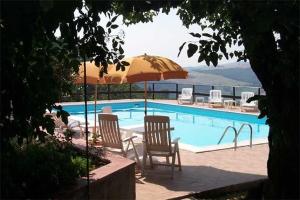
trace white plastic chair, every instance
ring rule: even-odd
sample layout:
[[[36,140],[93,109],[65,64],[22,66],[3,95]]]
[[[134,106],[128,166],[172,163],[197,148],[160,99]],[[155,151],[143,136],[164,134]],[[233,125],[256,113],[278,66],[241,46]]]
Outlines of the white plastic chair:
[[[174,172],[174,166],[178,167],[181,172],[181,164],[179,152],[179,147],[178,142],[180,138],[177,138],[171,141],[170,124],[170,120],[168,116],[145,116],[144,119],[145,135],[144,135],[146,146],[146,154],[149,158],[151,168],[153,168],[152,156],[166,157],[166,164],[159,163],[159,165],[164,165],[171,166],[172,172],[172,179]],[[177,154],[178,164],[174,163]],[[169,162],[169,157],[173,158],[170,164]]]
[[[223,101],[222,94],[221,90],[210,90],[210,95],[208,99],[209,104],[210,103],[223,104]]]
[[[244,108],[257,108],[257,101],[252,101],[248,103],[247,104],[247,100],[255,95],[254,92],[242,92],[241,95],[240,105],[241,109]]]
[[[68,124],[66,124],[62,121],[61,117],[57,117],[56,113],[48,113],[45,115],[49,115],[53,119],[55,126],[55,130],[56,132],[61,134],[68,129],[74,131],[78,131],[75,129],[78,129],[80,134],[80,137],[84,136],[84,126],[83,128],[84,123],[80,122],[79,120],[68,118]]]
[[[178,100],[178,104],[182,104],[185,101],[189,102],[191,105],[193,102],[193,89],[191,88],[182,88],[182,93],[179,95]]]
[[[137,151],[133,139],[137,137],[138,136],[131,136],[124,138],[122,137],[119,126],[118,117],[117,115],[110,114],[104,113],[106,114],[98,114],[98,118],[100,134],[102,141],[102,145],[107,148],[111,149],[119,150],[122,156],[124,157],[128,157],[128,153],[130,145],[131,144],[134,151],[136,161],[139,167],[141,165]],[[126,145],[126,148],[124,148],[124,145]]]

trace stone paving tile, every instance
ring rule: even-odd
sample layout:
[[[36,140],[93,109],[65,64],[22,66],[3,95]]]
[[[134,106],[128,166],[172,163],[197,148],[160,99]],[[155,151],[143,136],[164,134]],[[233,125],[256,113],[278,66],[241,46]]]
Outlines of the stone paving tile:
[[[268,144],[263,144],[261,145],[254,145],[252,148],[248,147],[241,147],[236,150],[230,149],[199,153],[195,153],[184,150],[180,150],[180,154],[182,163],[182,170],[181,172],[175,167],[174,178],[171,180],[171,168],[163,166],[155,166],[154,169],[147,169],[144,178],[137,174],[136,179],[136,200],[142,200],[165,199],[177,197],[189,194],[190,193],[199,192],[220,187],[266,178],[267,172]],[[86,142],[81,138],[74,138],[72,142],[84,148]],[[165,160],[160,159],[156,160],[161,162]]]
[[[219,187],[265,178],[267,175],[267,171],[268,145],[264,144],[251,147],[253,148],[247,147],[238,148],[236,152],[232,149],[201,153],[194,153],[182,150],[180,152],[182,160],[182,171],[180,172],[176,168],[173,181],[170,177],[171,173],[171,169],[168,167],[159,166],[152,170],[147,170],[144,178],[139,178],[136,185],[136,194],[138,200],[157,199],[166,199],[185,195],[194,192],[198,192]]]

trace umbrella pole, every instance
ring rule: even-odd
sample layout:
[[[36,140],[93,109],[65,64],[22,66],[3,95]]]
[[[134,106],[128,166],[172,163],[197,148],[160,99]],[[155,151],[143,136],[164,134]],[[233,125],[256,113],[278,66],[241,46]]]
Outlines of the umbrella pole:
[[[87,181],[87,199],[89,199],[89,163],[88,146],[88,126],[87,109],[87,90],[86,73],[86,60],[85,55],[83,56],[84,62],[84,94],[85,110],[85,129],[86,145],[86,165]]]
[[[145,103],[144,101],[145,109],[145,111],[144,112],[146,117],[147,113],[147,81],[144,81],[144,99]]]
[[[96,136],[96,130],[97,132],[96,123],[96,116],[97,112],[96,114],[97,99],[97,95],[98,91],[97,93],[98,79],[95,87],[95,91],[94,106],[94,123],[93,136],[93,140]]]

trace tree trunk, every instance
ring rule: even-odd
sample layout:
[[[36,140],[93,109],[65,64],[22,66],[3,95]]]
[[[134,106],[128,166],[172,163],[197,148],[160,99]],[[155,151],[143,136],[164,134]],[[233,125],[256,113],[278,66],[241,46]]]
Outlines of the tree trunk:
[[[276,199],[295,199],[299,198],[299,123],[299,65],[295,55],[297,52],[297,39],[291,37],[290,40],[294,39],[295,47],[294,52],[286,51],[284,49],[278,50],[272,30],[261,32],[254,30],[249,30],[249,27],[256,27],[249,23],[242,26],[242,36],[244,41],[244,45],[248,55],[252,69],[256,74],[266,92],[266,105],[267,121],[270,126],[269,137],[269,143],[268,176],[270,181],[265,194],[265,198]]]

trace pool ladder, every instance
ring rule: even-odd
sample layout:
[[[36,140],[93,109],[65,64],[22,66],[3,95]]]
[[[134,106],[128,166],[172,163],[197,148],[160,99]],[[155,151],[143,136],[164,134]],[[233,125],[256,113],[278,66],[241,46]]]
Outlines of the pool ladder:
[[[220,144],[225,135],[229,129],[233,129],[235,134],[234,141],[233,139],[234,145],[234,150],[238,149],[237,148],[237,139],[242,129],[246,126],[248,126],[250,129],[250,148],[252,148],[252,140],[253,136],[252,131],[252,126],[250,124],[246,123],[242,124],[238,131],[237,131],[235,127],[231,126],[227,126],[223,133],[223,134],[220,139],[218,143],[219,144]]]

